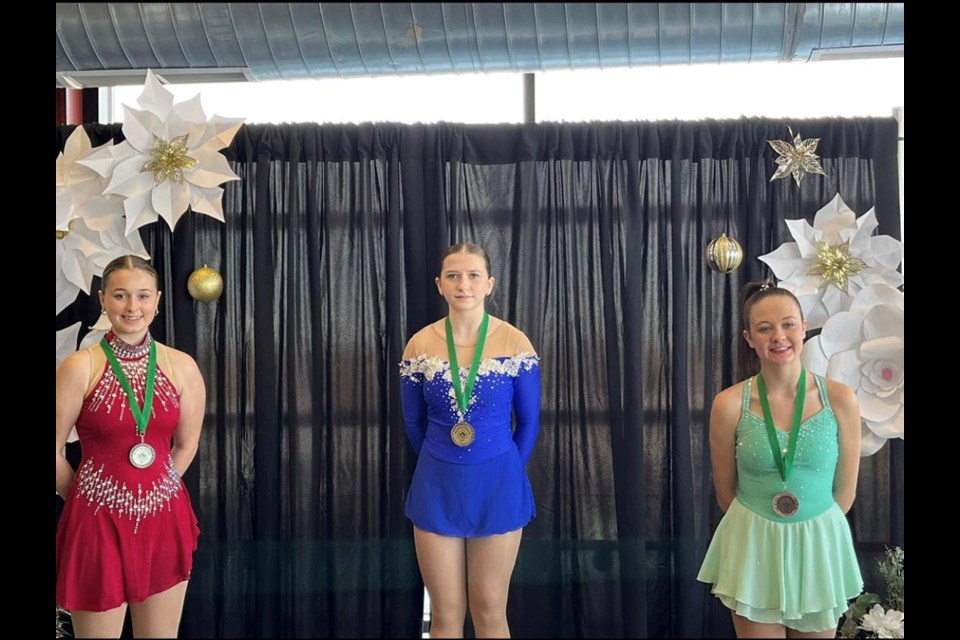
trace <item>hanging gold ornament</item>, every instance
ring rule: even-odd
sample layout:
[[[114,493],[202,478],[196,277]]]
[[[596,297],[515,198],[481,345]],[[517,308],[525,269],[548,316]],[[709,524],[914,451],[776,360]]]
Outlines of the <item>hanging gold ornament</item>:
[[[76,218],[69,221],[67,230],[56,230],[56,240],[62,240],[68,236],[73,229],[76,223]]]
[[[706,260],[709,267],[714,270],[721,273],[728,273],[733,271],[739,267],[743,258],[743,251],[741,245],[734,239],[729,237],[725,233],[708,243],[705,253]]]
[[[193,298],[201,302],[212,302],[218,299],[223,290],[223,278],[216,270],[211,268],[204,264],[204,266],[196,270],[189,276],[187,284],[188,291]]]
[[[805,173],[813,173],[827,176],[818,160],[819,156],[814,153],[820,140],[819,138],[814,138],[803,140],[798,132],[795,136],[789,126],[790,135],[794,138],[792,143],[779,140],[768,140],[769,145],[780,155],[773,161],[779,166],[770,180],[781,179],[792,176],[798,187]]]

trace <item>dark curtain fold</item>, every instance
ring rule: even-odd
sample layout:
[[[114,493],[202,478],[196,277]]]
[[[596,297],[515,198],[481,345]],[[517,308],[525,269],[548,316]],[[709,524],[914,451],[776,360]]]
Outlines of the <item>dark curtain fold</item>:
[[[187,215],[173,234],[160,222],[141,231],[168,292],[155,335],[195,355],[208,385],[208,410],[200,453],[186,477],[203,529],[182,627],[185,636],[417,636],[422,589],[403,501],[415,461],[403,434],[396,367],[407,336],[445,312],[433,287],[438,255],[453,241],[477,241],[490,252],[497,282],[490,310],[525,330],[542,357],[543,407],[540,440],[528,467],[538,504],[538,517],[525,531],[507,613],[517,637],[695,637],[733,634],[728,612],[694,579],[719,513],[712,494],[707,433],[710,404],[714,393],[735,381],[735,347],[740,334],[736,295],[743,283],[768,275],[757,257],[792,239],[783,220],[812,216],[837,193],[860,215],[875,206],[880,232],[899,237],[896,125],[894,119],[744,120],[735,121],[510,125],[244,125],[225,153],[241,180],[225,184],[225,225],[203,215]],[[903,443],[898,441],[862,461],[858,500],[849,516],[869,585],[884,544],[903,544]],[[770,182],[775,154],[766,140],[789,140],[788,125],[805,138],[817,137],[825,176]],[[745,265],[730,275],[714,274],[703,262],[705,244],[723,231],[741,241]],[[225,294],[214,304],[193,303],[184,286],[189,273],[206,262],[224,274]],[[57,317],[57,328],[96,318],[96,299],[83,297]],[[123,139],[119,126],[87,126],[94,144]],[[72,128],[57,128],[58,150]]]

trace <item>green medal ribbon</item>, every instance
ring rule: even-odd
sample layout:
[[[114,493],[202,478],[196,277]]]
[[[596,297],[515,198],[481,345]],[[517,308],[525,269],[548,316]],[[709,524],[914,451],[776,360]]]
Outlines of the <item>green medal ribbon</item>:
[[[806,388],[806,379],[805,370],[801,369],[797,390],[793,420],[789,437],[786,455],[782,455],[776,433],[776,429],[770,408],[765,384],[762,373],[757,375],[758,393],[763,412],[769,440],[773,455],[782,479],[786,482],[791,470],[796,452],[799,430],[805,402]]]
[[[460,420],[466,414],[469,401],[473,391],[485,342],[489,318],[485,311],[481,322],[473,359],[468,375],[465,388],[461,387],[460,371],[453,339],[453,330],[449,315],[445,320],[445,328],[448,353],[451,369],[451,377],[455,396],[461,413]]]
[[[156,343],[151,339],[149,349],[147,377],[144,396],[144,401],[142,410],[138,405],[135,393],[110,344],[104,336],[100,344],[110,364],[115,376],[128,397],[131,412],[135,420],[139,436],[143,439],[145,434],[150,417],[153,403],[156,372]]]

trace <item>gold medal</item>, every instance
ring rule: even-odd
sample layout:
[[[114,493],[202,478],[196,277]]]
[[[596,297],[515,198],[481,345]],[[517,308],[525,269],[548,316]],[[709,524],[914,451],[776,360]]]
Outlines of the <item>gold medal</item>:
[[[446,339],[451,371],[451,384],[456,402],[458,421],[451,429],[450,436],[453,443],[460,447],[466,447],[473,443],[476,437],[474,428],[464,420],[470,404],[469,400],[473,392],[476,377],[478,373],[486,337],[489,319],[489,315],[485,312],[480,325],[472,363],[470,367],[465,385],[461,385],[460,370],[453,338],[453,330],[449,315],[445,320]]]
[[[775,513],[783,517],[792,517],[798,512],[800,505],[798,497],[794,494],[788,491],[782,491],[774,496],[772,503]]]
[[[475,439],[475,432],[472,426],[468,422],[461,421],[454,425],[450,432],[451,439],[453,443],[460,447],[466,447],[473,443]]]

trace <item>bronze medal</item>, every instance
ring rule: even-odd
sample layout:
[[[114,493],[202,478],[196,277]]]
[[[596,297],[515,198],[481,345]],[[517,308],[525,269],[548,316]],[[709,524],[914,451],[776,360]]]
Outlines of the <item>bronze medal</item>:
[[[792,517],[799,511],[800,505],[799,497],[786,489],[787,483],[798,447],[798,437],[805,400],[806,388],[806,376],[805,369],[800,369],[792,424],[788,439],[787,447],[781,450],[767,395],[766,386],[762,373],[757,375],[758,394],[764,416],[764,420],[773,457],[783,483],[784,490],[778,493],[773,497],[772,506],[775,513],[782,517]]]
[[[800,505],[798,497],[794,494],[788,491],[782,491],[774,496],[772,503],[775,513],[783,517],[792,517],[798,512]]]

